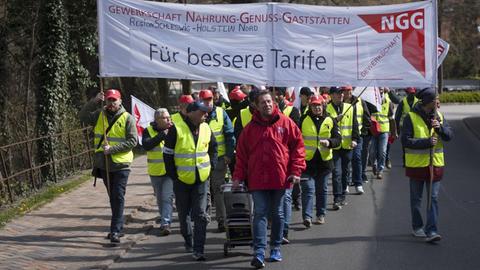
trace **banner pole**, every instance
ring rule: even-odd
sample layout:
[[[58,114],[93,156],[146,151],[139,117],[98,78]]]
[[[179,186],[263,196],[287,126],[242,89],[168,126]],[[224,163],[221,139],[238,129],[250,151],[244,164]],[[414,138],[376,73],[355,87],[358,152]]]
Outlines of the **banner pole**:
[[[108,145],[108,141],[105,126],[106,114],[106,110],[104,109],[105,103],[105,99],[103,99],[102,102],[102,108],[101,112],[102,116],[102,121],[103,139],[104,137],[103,143],[104,145]],[[104,154],[105,168],[106,179],[104,179],[106,182],[107,191],[109,198],[111,194],[110,191],[110,180],[109,169],[108,156]],[[103,81],[103,77],[100,77],[100,93],[104,93]]]

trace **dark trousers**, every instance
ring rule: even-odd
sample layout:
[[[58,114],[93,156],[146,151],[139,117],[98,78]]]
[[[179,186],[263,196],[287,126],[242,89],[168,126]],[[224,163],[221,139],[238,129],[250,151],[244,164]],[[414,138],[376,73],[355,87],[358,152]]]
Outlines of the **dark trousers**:
[[[174,190],[178,215],[179,219],[181,233],[185,241],[185,247],[189,248],[193,247],[194,252],[203,254],[206,237],[206,229],[208,221],[208,217],[206,211],[208,186],[207,182],[200,183],[196,183],[192,185],[185,184],[178,180],[174,180]],[[194,221],[193,233],[191,221]]]
[[[112,214],[111,220],[110,231],[112,233],[119,233],[123,230],[124,220],[124,216],[125,196],[127,183],[130,170],[122,170],[113,172],[109,172],[109,187],[107,187],[107,182],[106,171],[100,170],[103,181],[105,186],[109,191],[109,195],[110,206]]]
[[[334,202],[340,202],[345,200],[345,190],[347,186],[349,174],[349,167],[351,162],[352,156],[352,150],[344,149],[337,150],[333,150],[333,157],[334,167],[332,171],[332,183],[334,199]]]

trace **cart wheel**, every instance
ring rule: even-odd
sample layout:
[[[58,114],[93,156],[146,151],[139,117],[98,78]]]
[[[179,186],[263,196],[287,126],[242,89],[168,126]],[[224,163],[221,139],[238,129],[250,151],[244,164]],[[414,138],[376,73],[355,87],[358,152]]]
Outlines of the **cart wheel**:
[[[224,243],[224,255],[225,257],[228,256],[228,243]]]

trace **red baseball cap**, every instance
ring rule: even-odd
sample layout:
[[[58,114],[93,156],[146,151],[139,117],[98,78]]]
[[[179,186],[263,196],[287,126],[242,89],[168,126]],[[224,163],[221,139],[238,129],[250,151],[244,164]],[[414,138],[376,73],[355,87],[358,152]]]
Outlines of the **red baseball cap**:
[[[416,92],[416,88],[412,87],[408,87],[404,90],[408,93],[413,94],[417,93]]]
[[[121,99],[121,94],[119,90],[113,89],[109,89],[105,92],[104,97],[107,99],[114,99],[116,100]]]
[[[342,86],[341,89],[343,91],[349,91],[353,90],[352,86],[348,85],[346,86]]]
[[[322,105],[325,101],[323,97],[321,96],[315,96],[315,95],[311,97],[309,101],[310,104],[317,104]]]
[[[192,96],[190,95],[181,95],[179,99],[179,103],[185,104],[189,104],[194,102],[194,100]]]
[[[204,100],[205,99],[209,99],[213,98],[213,95],[211,90],[207,89],[204,89],[200,91],[199,95],[200,99]]]
[[[241,101],[247,97],[248,96],[239,89],[241,88],[235,88],[230,92],[228,96],[230,100],[232,100]]]

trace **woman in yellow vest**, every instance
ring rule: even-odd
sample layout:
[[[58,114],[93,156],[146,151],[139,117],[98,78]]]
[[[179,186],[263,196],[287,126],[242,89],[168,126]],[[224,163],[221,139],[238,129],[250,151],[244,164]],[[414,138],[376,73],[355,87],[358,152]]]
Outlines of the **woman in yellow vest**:
[[[180,225],[180,230],[185,242],[184,244],[187,252],[193,252],[192,257],[197,261],[201,261],[205,260],[204,249],[206,234],[206,229],[209,218],[206,212],[208,187],[207,183],[211,170],[214,169],[217,161],[217,144],[213,133],[208,125],[205,121],[211,108],[198,101],[188,104],[187,110],[187,114],[183,121],[177,123],[169,129],[165,142],[163,153],[167,174],[172,178],[174,185],[174,193]],[[194,223],[193,232],[191,223],[192,218]]]
[[[164,108],[158,108],[154,114],[154,120],[144,131],[142,135],[142,146],[147,152],[147,160],[148,172],[155,195],[160,216],[160,235],[164,236],[169,235],[171,231],[170,228],[172,218],[173,204],[173,183],[171,178],[166,173],[165,165],[163,157],[163,149],[165,138],[168,132],[168,130],[173,124],[168,110]]]
[[[403,126],[401,132],[401,139],[405,154],[405,158],[406,176],[410,178],[410,202],[412,222],[412,233],[414,237],[420,237],[425,238],[427,242],[433,242],[441,240],[441,236],[438,233],[437,223],[438,219],[438,197],[440,186],[440,181],[443,176],[445,163],[444,159],[443,142],[452,140],[453,132],[441,113],[436,110],[437,103],[436,98],[436,91],[431,88],[425,88],[417,93],[417,96],[420,100],[407,115],[404,119]],[[422,222],[421,207],[423,191],[425,185],[432,204],[427,208],[426,223]]]
[[[306,113],[301,119],[301,129],[305,147],[306,158],[305,158],[307,166],[301,177],[302,199],[302,215],[304,224],[308,229],[311,225],[313,217],[313,197],[315,192],[316,217],[315,224],[324,224],[325,222],[327,200],[328,184],[328,179],[333,168],[333,156],[332,149],[338,147],[341,143],[341,137],[339,129],[336,122],[324,112],[325,100],[320,96],[311,96],[309,104],[309,108]]]
[[[110,232],[107,237],[113,243],[119,243],[123,228],[124,220],[123,211],[124,213],[125,197],[126,187],[130,170],[130,166],[134,156],[132,150],[137,145],[137,131],[134,117],[127,112],[123,106],[120,91],[115,89],[108,89],[105,93],[101,92],[94,98],[89,101],[82,109],[79,114],[81,121],[89,125],[94,125],[94,141],[95,155],[94,168],[98,169],[100,176],[103,180],[109,194],[112,213]],[[98,108],[102,100],[106,100],[106,106],[103,108]],[[107,159],[108,167],[104,164]],[[109,177],[107,179],[107,167]],[[104,133],[107,133],[106,139]]]

